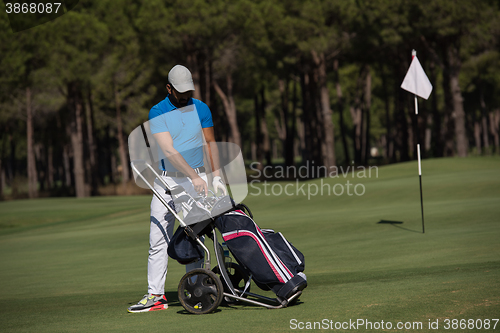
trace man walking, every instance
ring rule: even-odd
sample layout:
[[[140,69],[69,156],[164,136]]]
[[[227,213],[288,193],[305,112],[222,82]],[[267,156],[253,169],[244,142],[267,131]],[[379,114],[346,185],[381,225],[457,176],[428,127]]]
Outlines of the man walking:
[[[206,104],[191,97],[195,89],[190,71],[182,65],[176,65],[169,71],[167,88],[168,94],[166,98],[151,109],[149,115],[151,131],[165,158],[161,160],[160,165],[163,180],[171,187],[178,185],[182,186],[186,192],[193,196],[208,194],[207,178],[203,160],[203,146],[205,141],[207,145],[208,156],[214,176],[212,184],[215,191],[221,190],[226,195],[226,188],[219,175],[218,154],[216,145],[211,145],[215,140],[212,117],[210,110]],[[148,262],[148,293],[135,305],[128,308],[129,312],[144,312],[167,309],[168,305],[164,292],[168,261],[167,248],[173,233],[175,218],[154,194],[151,204],[150,227],[150,244]],[[165,193],[164,185],[156,178],[154,187],[173,208],[178,212],[180,207],[175,207],[172,196]],[[186,272],[202,266],[202,259],[197,262],[186,265]]]

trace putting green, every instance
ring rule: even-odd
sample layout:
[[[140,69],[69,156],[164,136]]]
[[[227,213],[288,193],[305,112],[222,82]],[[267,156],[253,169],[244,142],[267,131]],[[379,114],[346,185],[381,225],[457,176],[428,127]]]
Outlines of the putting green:
[[[250,206],[260,227],[278,229],[305,255],[308,284],[298,305],[280,310],[269,310],[253,306],[220,307],[215,313],[199,316],[187,314],[177,300],[177,286],[185,268],[171,260],[166,288],[170,309],[153,313],[129,314],[125,310],[146,292],[146,269],[148,250],[149,210],[150,196],[46,199],[0,202],[0,326],[2,332],[253,332],[288,331],[310,328],[336,328],[340,331],[352,330],[354,321],[359,331],[479,331],[476,326],[500,317],[500,158],[460,158],[424,160],[422,165],[425,220],[425,234],[422,233],[419,188],[416,161],[372,169],[372,175],[359,173],[304,182],[253,183],[245,203]],[[439,325],[438,330],[429,330],[430,323]],[[470,326],[460,329],[460,320]],[[399,322],[403,325],[403,330],[395,330]],[[399,223],[378,223],[381,221],[403,222]],[[491,330],[496,321],[490,321]]]

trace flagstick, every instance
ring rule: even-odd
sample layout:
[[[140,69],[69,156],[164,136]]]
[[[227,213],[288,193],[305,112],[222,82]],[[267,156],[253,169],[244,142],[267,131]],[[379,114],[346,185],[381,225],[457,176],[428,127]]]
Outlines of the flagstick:
[[[420,146],[421,145],[417,144],[418,163],[419,175],[420,191],[421,209],[422,223],[422,227],[423,233],[425,233],[424,218],[423,200],[422,189],[421,169],[420,150]]]
[[[414,95],[415,107],[415,114],[418,115],[418,104],[417,97],[418,96]]]
[[[420,145],[418,142],[418,118],[417,116],[416,118],[416,125],[417,131],[416,135],[417,141],[417,145],[418,167],[419,174],[420,194],[421,208],[422,224],[422,228],[424,234],[425,232],[424,220],[423,199],[422,189],[421,170],[421,162],[420,149]],[[417,95],[414,95],[415,109],[415,113],[418,117],[418,105]],[[412,49],[412,60],[416,55],[416,51]]]

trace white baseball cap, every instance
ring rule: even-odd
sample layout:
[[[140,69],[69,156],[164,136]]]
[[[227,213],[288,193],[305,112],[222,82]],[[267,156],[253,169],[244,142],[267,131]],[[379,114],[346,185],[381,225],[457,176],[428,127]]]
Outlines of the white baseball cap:
[[[170,71],[168,75],[168,81],[178,92],[183,93],[189,91],[194,91],[195,89],[191,73],[185,66],[179,65],[175,65]]]

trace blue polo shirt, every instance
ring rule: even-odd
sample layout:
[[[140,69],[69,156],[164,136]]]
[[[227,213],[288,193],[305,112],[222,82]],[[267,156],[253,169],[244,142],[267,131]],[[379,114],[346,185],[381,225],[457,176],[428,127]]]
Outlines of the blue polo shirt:
[[[193,98],[190,99],[187,106],[178,109],[172,104],[168,96],[164,100],[152,107],[149,113],[149,120],[151,132],[153,134],[164,132],[169,132],[172,137],[174,149],[176,149],[191,167],[195,168],[203,166],[203,137],[202,128],[213,127],[212,115],[207,105],[201,101]],[[179,171],[166,159],[162,159],[160,163],[160,169],[164,171]],[[159,150],[160,156],[164,156],[160,149]]]

